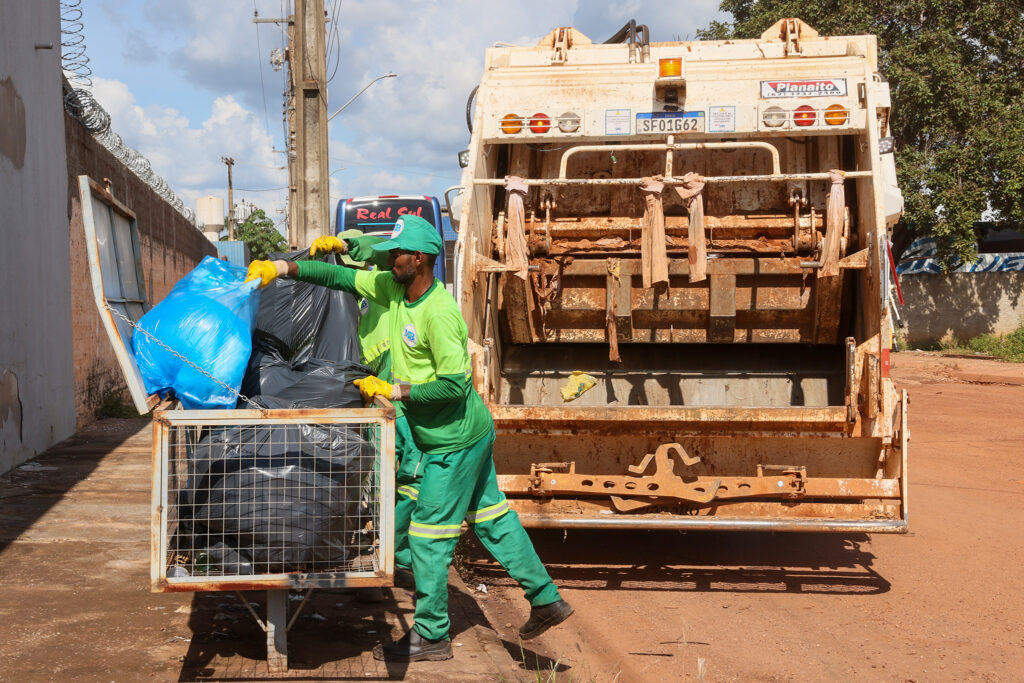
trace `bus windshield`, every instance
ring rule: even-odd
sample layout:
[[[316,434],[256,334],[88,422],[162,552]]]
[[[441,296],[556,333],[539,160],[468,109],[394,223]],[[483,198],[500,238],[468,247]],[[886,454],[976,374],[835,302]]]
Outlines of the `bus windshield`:
[[[444,241],[445,235],[440,205],[437,198],[419,195],[386,195],[382,196],[364,196],[340,200],[337,206],[335,225],[336,235],[353,228],[367,234],[390,234],[397,220],[403,216],[416,215],[433,225]],[[445,247],[435,262],[434,271],[437,278],[447,284],[449,247]]]
[[[433,225],[437,225],[437,217],[434,208],[434,200],[422,197],[376,197],[354,198],[344,202],[343,214],[341,223],[345,229],[357,229],[369,234],[384,232],[390,232],[398,218],[405,215],[415,215],[423,218]]]

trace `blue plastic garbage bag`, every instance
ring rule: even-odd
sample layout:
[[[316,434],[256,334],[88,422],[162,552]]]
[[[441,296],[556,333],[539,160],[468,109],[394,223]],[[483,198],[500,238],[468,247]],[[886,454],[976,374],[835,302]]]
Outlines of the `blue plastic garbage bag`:
[[[236,391],[240,386],[252,349],[252,338],[259,301],[258,281],[243,284],[247,269],[207,256],[200,264],[177,283],[167,297],[142,317],[138,326]],[[162,347],[146,335],[137,330],[131,339],[134,352],[147,392],[165,395],[171,390],[185,409],[214,408],[235,408],[237,396]]]

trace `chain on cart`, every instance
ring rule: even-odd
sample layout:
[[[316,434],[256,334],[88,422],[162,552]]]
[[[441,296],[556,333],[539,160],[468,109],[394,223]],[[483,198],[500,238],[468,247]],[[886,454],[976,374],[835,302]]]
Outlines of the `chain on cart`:
[[[253,409],[259,411],[264,417],[268,415],[268,410],[216,377],[211,373],[198,365],[157,338],[149,332],[137,324],[127,316],[113,308],[109,304],[105,304],[105,309],[121,319],[132,328],[140,332],[159,346],[173,355],[192,368],[208,378],[247,404]]]

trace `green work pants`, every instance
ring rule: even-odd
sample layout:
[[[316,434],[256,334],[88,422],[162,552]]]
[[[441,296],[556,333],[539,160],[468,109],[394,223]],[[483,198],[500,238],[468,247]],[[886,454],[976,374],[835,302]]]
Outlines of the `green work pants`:
[[[421,636],[434,640],[448,637],[449,627],[447,577],[463,520],[468,522],[483,545],[521,586],[532,606],[548,605],[561,599],[559,593],[538,556],[529,537],[498,487],[492,454],[495,436],[493,432],[464,450],[446,453],[424,454],[418,471],[422,477],[409,528],[409,539],[417,598],[413,626]]]
[[[396,419],[395,424],[397,469],[396,474],[395,540],[395,565],[409,570],[413,564],[409,542],[409,527],[413,511],[415,508],[422,477],[421,471],[423,454],[415,444],[408,422],[404,415],[399,415]]]

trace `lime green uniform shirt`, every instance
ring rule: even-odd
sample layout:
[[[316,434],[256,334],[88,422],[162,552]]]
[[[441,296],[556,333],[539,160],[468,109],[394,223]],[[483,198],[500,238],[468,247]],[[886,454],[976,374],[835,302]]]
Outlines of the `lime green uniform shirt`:
[[[468,332],[454,299],[436,278],[428,291],[413,303],[405,301],[405,287],[395,282],[390,271],[359,271],[314,261],[298,262],[298,279],[350,292],[387,308],[387,321],[392,375],[396,381],[411,383],[410,397],[402,403],[417,445],[426,453],[450,452],[464,449],[488,435],[493,428],[490,413],[473,387],[467,343]]]
[[[390,381],[389,334],[389,327],[387,323],[388,308],[380,305],[362,297],[359,301],[360,318],[357,331],[363,363],[369,366],[377,376],[386,381]]]
[[[361,353],[361,361],[372,369],[375,375],[386,381],[392,381],[391,374],[387,317],[387,308],[362,297],[358,300],[360,318],[357,331]],[[346,256],[353,262],[369,265],[378,269],[384,269],[388,262],[388,252],[376,251],[371,247],[387,239],[383,236],[369,235],[359,237],[348,237],[346,241],[349,248]]]

